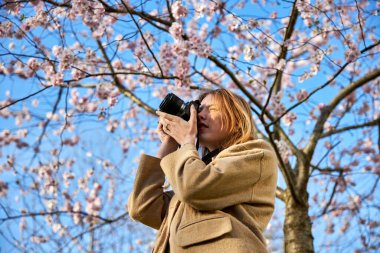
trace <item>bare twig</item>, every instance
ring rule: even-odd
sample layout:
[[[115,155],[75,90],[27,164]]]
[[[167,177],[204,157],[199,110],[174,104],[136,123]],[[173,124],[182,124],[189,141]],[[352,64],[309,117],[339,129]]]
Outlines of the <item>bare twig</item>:
[[[340,179],[344,181],[345,184],[344,178],[342,176],[343,171],[342,169],[339,173],[339,177],[336,180],[331,194],[329,200],[323,209],[322,213],[320,214],[323,215],[327,212],[327,211],[332,202],[333,199],[336,192],[337,187],[339,183],[339,181]]]
[[[33,162],[36,157],[39,150],[39,147],[42,141],[42,139],[46,132],[48,126],[51,120],[52,119],[47,119],[45,123],[44,121],[43,128],[43,129],[34,147],[35,152],[33,157],[31,160],[32,162],[30,163],[34,163]],[[61,85],[58,94],[58,96],[52,110],[52,115],[54,115],[58,107],[58,105],[60,101],[62,96],[63,88]]]
[[[65,214],[70,215],[74,214],[78,214],[89,217],[98,219],[108,223],[113,222],[121,218],[119,217],[114,218],[116,219],[109,219],[96,215],[92,215],[82,211],[56,211],[48,212],[42,211],[40,212],[36,212],[28,213],[17,215],[12,216],[8,215],[4,218],[0,218],[0,222],[2,223],[11,220],[12,220],[31,217],[46,216],[56,215]]]
[[[29,98],[34,96],[42,92],[51,87],[53,86],[51,85],[49,86],[48,86],[38,91],[27,96],[23,98],[14,100],[8,104],[4,106],[0,107],[0,110],[2,110],[15,104],[21,101],[23,101],[29,99]]]

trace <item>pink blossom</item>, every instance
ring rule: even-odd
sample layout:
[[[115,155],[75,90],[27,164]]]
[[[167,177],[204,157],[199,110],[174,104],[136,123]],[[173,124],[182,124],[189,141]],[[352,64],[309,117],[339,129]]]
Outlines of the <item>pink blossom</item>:
[[[278,70],[283,71],[285,69],[286,63],[285,59],[280,59],[280,61],[276,64],[275,68]]]
[[[127,153],[129,150],[130,145],[128,141],[122,138],[120,138],[119,141],[120,145],[122,149],[123,153]]]
[[[109,120],[107,124],[106,129],[107,131],[112,133],[116,130],[119,125],[119,121],[117,120]]]
[[[199,30],[199,35],[202,40],[205,40],[207,37],[209,33],[208,30],[208,23],[206,23],[202,25],[200,31]]]
[[[114,106],[118,103],[118,101],[117,97],[108,97],[107,101],[108,103],[108,105],[110,108]]]
[[[24,233],[22,232],[25,231],[27,228],[26,218],[24,217],[22,217],[20,221],[19,226],[20,233]]]
[[[56,73],[52,75],[51,74],[50,80],[52,85],[55,86],[62,85],[64,82],[63,77],[63,73]]]
[[[170,28],[169,27],[169,32],[173,37],[173,38],[177,40],[181,39],[184,34],[183,26],[179,23],[177,22],[173,22]]]
[[[99,196],[91,196],[86,199],[86,212],[91,215],[98,215],[100,210],[101,210],[101,204],[102,204],[101,200]]]
[[[9,43],[8,47],[11,51],[12,50],[15,48],[15,43],[11,42],[12,43]],[[1,37],[1,36],[0,35],[0,37]]]
[[[270,109],[274,110],[273,111],[274,116],[278,117],[282,115],[285,111],[286,108],[285,107],[283,104],[282,102],[281,104],[282,93],[277,93],[279,94],[274,95],[271,102]]]
[[[247,61],[251,61],[255,59],[258,55],[257,54],[256,49],[255,49],[252,47],[248,45],[245,45],[244,48],[244,59]]]
[[[293,112],[291,112],[287,113],[283,118],[283,121],[286,126],[290,126],[293,125],[294,121],[297,119],[297,115]]]
[[[325,141],[324,145],[327,149],[331,149],[332,147],[332,146],[331,142],[327,141]]]
[[[217,38],[220,34],[222,30],[221,29],[219,26],[215,26],[211,31],[212,38]]]
[[[61,55],[63,51],[63,48],[60,46],[55,45],[55,46],[52,47],[52,53],[57,57]]]
[[[7,4],[3,5],[6,9],[7,9],[14,15],[20,14],[19,13],[21,8],[21,4],[19,2],[10,0],[5,0],[4,2]]]
[[[174,57],[173,48],[170,44],[166,43],[160,46],[160,64],[161,68],[163,71],[164,75],[168,75],[170,71],[170,70],[174,65]]]
[[[32,236],[31,239],[32,242],[35,243],[39,244],[43,243],[47,243],[49,240],[49,238],[45,236],[46,237],[42,236]]]
[[[76,16],[81,16],[84,23],[88,26],[93,28],[97,28],[101,22],[105,12],[105,10],[103,6],[100,2],[96,1],[78,0],[73,0],[72,3],[72,7],[70,10],[69,17],[74,20]]]
[[[86,104],[85,109],[84,111],[89,112],[91,113],[96,111],[98,107],[98,103],[96,102],[90,102]]]
[[[98,98],[102,100],[104,99],[108,99],[111,93],[115,88],[111,83],[105,83],[98,86],[97,87],[96,94]]]
[[[35,71],[39,69],[40,67],[40,63],[38,62],[37,61],[35,58],[30,58],[27,63],[28,67],[32,70]]]
[[[80,213],[82,209],[81,203],[80,202],[76,202],[73,207],[73,213],[74,211],[73,217],[74,223],[77,224],[81,224],[82,222],[82,218]]]
[[[203,58],[206,58],[210,56],[212,52],[212,50],[211,46],[207,43],[202,43],[196,53],[199,56]]]
[[[75,137],[65,139],[62,141],[62,145],[74,146],[79,142],[80,138],[79,136],[73,136]]]
[[[71,75],[72,75],[72,79],[75,80],[79,80],[85,77],[85,72],[76,68],[72,68]]]
[[[146,49],[140,46],[138,47],[136,47],[134,51],[134,55],[138,58],[141,58],[145,55]]]
[[[276,19],[278,15],[277,11],[275,11],[271,13],[270,16],[271,19]]]
[[[363,115],[370,111],[370,108],[367,102],[365,100],[362,105],[359,109],[358,115],[359,113],[359,115]]]
[[[3,181],[0,180],[0,197],[5,197],[7,195],[8,189],[8,184]]]
[[[178,56],[185,57],[189,55],[190,47],[191,47],[190,42],[181,40],[177,41],[176,42],[173,46],[172,51],[174,55]]]
[[[7,21],[8,22],[1,22],[0,25],[0,37],[12,37],[13,31],[13,25],[12,23]]]
[[[124,66],[122,61],[120,60],[116,60],[112,62],[112,66],[117,70],[119,70],[123,68]]]
[[[93,186],[95,188],[93,188],[97,194],[102,188],[102,185],[97,182],[95,182]]]
[[[179,57],[176,64],[175,75],[181,79],[184,79],[188,74],[190,70],[190,63],[188,59],[189,58],[183,57]]]
[[[349,62],[352,62],[356,60],[360,55],[361,54],[358,48],[357,47],[356,43],[350,40],[351,41],[347,41],[348,48],[346,50],[344,54],[345,55],[345,59]]]
[[[297,100],[300,101],[301,101],[307,98],[308,94],[308,92],[306,90],[302,89],[300,91],[295,94],[297,95],[295,95]]]
[[[335,227],[333,223],[331,222],[330,222],[327,227],[325,231],[327,234],[333,234],[335,230],[334,227]]]
[[[182,5],[181,1],[177,1],[173,3],[171,7],[172,8],[172,12],[173,16],[175,19],[179,19],[187,16],[188,15],[188,11],[186,7]]]

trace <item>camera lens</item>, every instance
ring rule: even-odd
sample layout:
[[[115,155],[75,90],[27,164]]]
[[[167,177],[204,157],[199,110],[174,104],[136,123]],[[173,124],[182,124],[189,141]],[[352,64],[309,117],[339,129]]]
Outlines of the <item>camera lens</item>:
[[[178,97],[172,93],[169,93],[161,103],[159,107],[160,110],[166,113],[173,115],[181,115],[183,112],[186,106],[183,100],[182,100]]]

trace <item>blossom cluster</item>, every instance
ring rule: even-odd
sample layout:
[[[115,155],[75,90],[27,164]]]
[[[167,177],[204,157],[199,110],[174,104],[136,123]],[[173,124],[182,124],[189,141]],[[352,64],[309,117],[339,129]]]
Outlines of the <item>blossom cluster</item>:
[[[179,40],[183,38],[181,37],[185,34],[184,33],[183,25],[177,22],[173,22],[169,29],[169,33],[173,36],[174,39]]]
[[[173,68],[174,64],[174,55],[172,51],[173,49],[171,45],[167,43],[161,45],[159,54],[160,58],[160,65],[164,75],[168,75],[171,69]]]
[[[99,211],[101,210],[102,204],[101,199],[99,195],[100,191],[102,188],[101,184],[95,182],[91,191],[89,195],[86,199],[86,212],[90,215],[96,216],[99,215]],[[88,219],[92,220],[91,216],[90,218],[89,216]]]
[[[101,2],[97,1],[77,0],[73,0],[72,2],[71,0],[72,6],[71,10],[70,8],[69,18],[74,19],[78,16],[82,16],[83,23],[90,27],[95,29],[98,28],[99,24],[100,24],[105,13],[105,10]]]
[[[182,5],[181,1],[177,1],[173,3],[171,7],[172,9],[172,13],[174,18],[177,19],[183,18],[187,16],[188,15],[188,11],[186,7]]]
[[[76,111],[81,112],[94,112],[97,110],[98,106],[98,102],[91,102],[89,97],[88,96],[84,96],[80,97],[79,91],[76,89],[72,89],[71,92],[71,96],[70,103],[74,106]]]
[[[187,40],[182,40],[183,28],[177,23],[173,23],[170,29],[170,32],[176,40],[173,46],[171,46],[172,51],[169,51],[170,46],[166,45],[161,48],[160,56],[162,56],[162,60],[165,71],[166,70],[173,65],[173,61],[171,57],[176,57],[175,70],[175,75],[180,79],[175,81],[179,86],[186,85],[190,83],[189,77],[188,77],[190,69],[190,63],[188,59],[189,53],[191,52],[203,58],[206,58],[211,55],[212,51],[211,46],[207,43],[202,40],[198,35],[193,35]]]
[[[270,105],[268,108],[272,110],[275,117],[279,117],[280,116],[284,113],[286,108],[285,107],[283,103],[281,102],[282,94],[281,92],[280,92],[272,96],[272,101],[271,99]]]
[[[1,180],[0,181],[0,198],[3,197],[5,197],[7,195],[8,189],[8,184],[5,182]]]
[[[0,147],[2,147],[15,143],[15,144],[17,148],[22,148],[27,147],[30,145],[23,140],[28,134],[28,130],[26,129],[21,129],[23,130],[18,130],[16,134],[12,134],[9,130],[4,130],[0,132]]]

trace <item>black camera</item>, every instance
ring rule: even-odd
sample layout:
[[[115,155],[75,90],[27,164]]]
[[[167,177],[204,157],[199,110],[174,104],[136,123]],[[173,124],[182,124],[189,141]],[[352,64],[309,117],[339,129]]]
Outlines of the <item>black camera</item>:
[[[181,99],[173,93],[169,93],[164,99],[161,103],[159,107],[160,111],[173,115],[178,116],[187,121],[190,119],[190,108],[192,104],[193,104],[197,112],[199,112],[200,103],[199,100],[191,101],[186,103]]]

